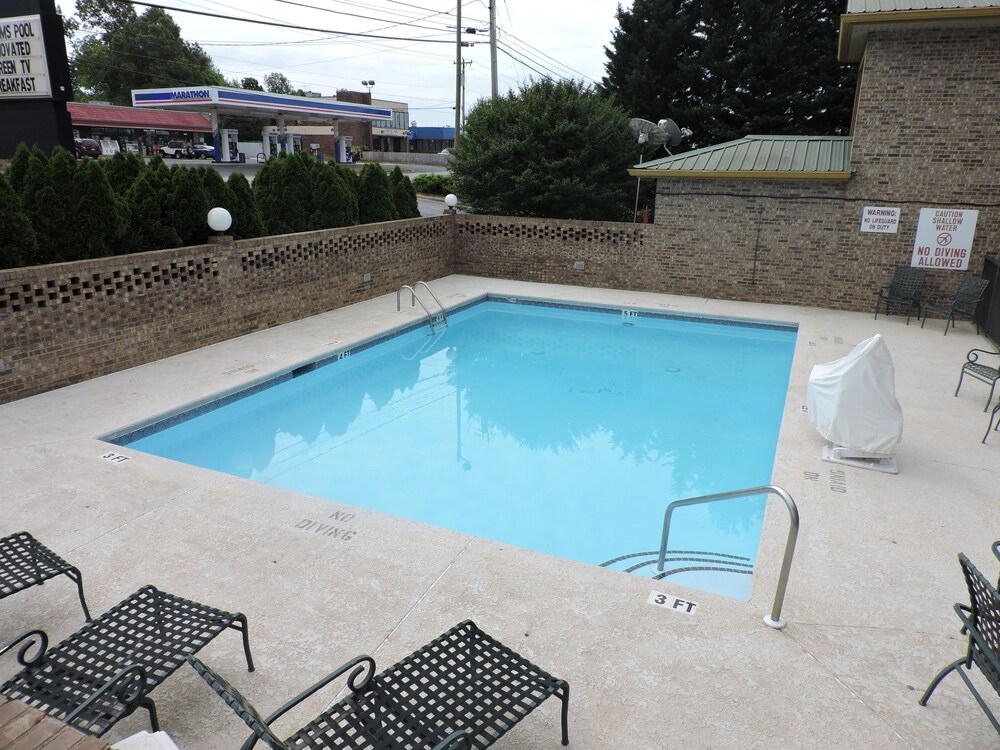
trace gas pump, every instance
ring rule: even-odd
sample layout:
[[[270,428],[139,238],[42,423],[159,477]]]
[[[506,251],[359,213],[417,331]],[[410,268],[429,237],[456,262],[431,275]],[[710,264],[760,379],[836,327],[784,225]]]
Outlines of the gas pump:
[[[278,156],[279,152],[279,145],[278,134],[275,132],[267,132],[267,148],[268,158],[272,158]]]
[[[352,151],[353,139],[351,136],[342,136],[336,140],[335,156],[338,163],[353,163]]]
[[[235,162],[239,160],[238,147],[238,130],[234,129],[224,129],[221,131],[222,139],[222,149],[221,160],[225,162]]]
[[[292,153],[298,153],[302,151],[302,135],[293,133],[294,134],[290,134],[292,146]]]

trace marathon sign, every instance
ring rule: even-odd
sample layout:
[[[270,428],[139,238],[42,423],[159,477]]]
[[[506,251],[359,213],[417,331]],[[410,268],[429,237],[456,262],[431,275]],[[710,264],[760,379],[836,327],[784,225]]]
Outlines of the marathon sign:
[[[0,18],[0,99],[51,98],[51,93],[41,19],[39,15],[32,16]]]
[[[910,266],[931,269],[956,270],[968,270],[979,211],[965,209],[921,208]]]

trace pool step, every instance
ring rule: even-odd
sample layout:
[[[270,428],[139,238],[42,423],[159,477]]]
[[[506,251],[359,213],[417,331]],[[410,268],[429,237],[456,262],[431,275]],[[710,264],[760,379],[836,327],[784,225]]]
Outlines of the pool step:
[[[713,571],[736,574],[753,575],[753,565],[750,558],[730,554],[691,550],[667,550],[665,557],[665,566],[662,572],[656,570],[659,556],[659,550],[631,553],[617,557],[600,564],[600,566],[648,576],[654,580],[660,580],[677,573],[700,571]]]

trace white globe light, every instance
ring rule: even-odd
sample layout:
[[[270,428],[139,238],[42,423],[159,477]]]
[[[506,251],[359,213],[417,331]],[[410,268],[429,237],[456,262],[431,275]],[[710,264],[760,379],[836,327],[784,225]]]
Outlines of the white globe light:
[[[208,212],[207,219],[208,224],[211,229],[218,232],[223,232],[229,229],[232,224],[232,217],[229,211],[221,207],[215,207]]]
[[[445,204],[450,208],[454,208],[457,204],[458,200],[456,194],[449,193],[444,199]]]

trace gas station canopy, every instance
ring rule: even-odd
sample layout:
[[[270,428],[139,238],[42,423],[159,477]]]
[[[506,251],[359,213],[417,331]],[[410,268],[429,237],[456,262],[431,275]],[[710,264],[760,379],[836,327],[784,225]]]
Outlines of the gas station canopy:
[[[189,111],[201,111],[264,118],[286,117],[293,120],[317,122],[329,122],[335,120],[389,120],[393,117],[390,109],[361,104],[332,101],[316,98],[210,86],[196,87],[132,90],[133,107],[177,108]]]

